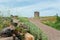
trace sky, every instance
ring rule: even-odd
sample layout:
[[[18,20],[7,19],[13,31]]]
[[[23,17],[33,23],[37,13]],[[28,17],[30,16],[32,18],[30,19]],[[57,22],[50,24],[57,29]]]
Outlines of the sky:
[[[12,15],[10,14],[15,15],[27,17],[33,17],[34,15],[35,10],[36,11],[40,12],[40,16],[53,16],[57,14],[57,12],[60,17],[60,0],[0,0],[0,15],[5,15],[3,16]]]

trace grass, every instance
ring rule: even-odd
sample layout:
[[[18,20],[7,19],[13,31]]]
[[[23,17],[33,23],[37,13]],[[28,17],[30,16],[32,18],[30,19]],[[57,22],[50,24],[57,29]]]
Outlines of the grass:
[[[58,23],[53,22],[49,21],[45,21],[41,22],[47,25],[50,26],[51,26],[51,27],[56,29],[59,30],[60,30],[60,22]]]
[[[22,22],[26,24],[29,28],[30,32],[35,38],[35,40],[38,40],[42,38],[42,40],[48,40],[46,35],[39,29],[41,28],[39,28],[35,25],[33,23],[29,22],[27,18],[23,18],[19,19],[23,21]]]
[[[54,28],[58,30],[60,30],[60,15],[59,17],[57,13],[55,16],[51,16],[43,17],[42,23],[43,23]]]
[[[41,28],[39,28],[35,25],[33,23],[29,22],[28,18],[24,17],[19,17],[20,22],[26,23],[24,24],[27,25],[29,28],[30,33],[35,37],[35,40],[40,40],[38,39],[44,40],[48,40],[46,35],[39,29]],[[0,32],[4,27],[3,20],[2,19],[4,18],[1,18],[0,21]],[[8,24],[8,21],[5,23]]]
[[[35,36],[33,37],[37,38],[34,40],[40,40],[38,39],[42,38],[42,40],[47,40],[47,38],[45,34],[39,29],[41,28],[39,28],[33,24],[29,22],[24,23],[29,26],[27,27],[31,28],[29,29],[31,34]]]
[[[53,18],[52,21],[48,20],[47,21],[43,21],[43,23],[52,27],[58,30],[60,30],[60,15],[59,17],[57,13],[54,17],[51,17]],[[48,17],[49,18],[50,20],[50,17]]]

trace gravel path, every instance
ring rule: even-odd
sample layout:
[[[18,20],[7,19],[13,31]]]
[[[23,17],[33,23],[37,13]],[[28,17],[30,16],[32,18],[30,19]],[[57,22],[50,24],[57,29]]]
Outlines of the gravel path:
[[[48,38],[48,40],[60,40],[60,31],[57,30],[49,26],[45,25],[40,22],[40,19],[35,19],[31,18],[28,20],[37,26],[46,34],[47,34]]]

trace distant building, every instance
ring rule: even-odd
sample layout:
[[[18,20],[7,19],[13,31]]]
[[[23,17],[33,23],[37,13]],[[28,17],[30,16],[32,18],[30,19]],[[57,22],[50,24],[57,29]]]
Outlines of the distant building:
[[[34,12],[34,17],[39,17],[39,12],[37,11]]]

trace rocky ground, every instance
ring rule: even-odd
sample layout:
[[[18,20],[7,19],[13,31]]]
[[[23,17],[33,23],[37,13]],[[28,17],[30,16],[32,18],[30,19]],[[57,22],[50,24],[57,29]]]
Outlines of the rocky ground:
[[[4,38],[0,38],[0,40],[13,40],[13,38],[11,37],[8,37]]]

